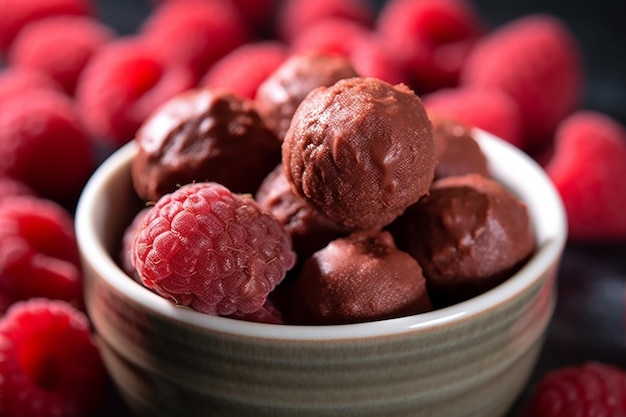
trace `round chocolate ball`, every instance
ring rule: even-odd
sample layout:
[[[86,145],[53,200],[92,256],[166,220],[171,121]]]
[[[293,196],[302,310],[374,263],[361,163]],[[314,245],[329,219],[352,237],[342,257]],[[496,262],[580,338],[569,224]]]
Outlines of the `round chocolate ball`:
[[[353,229],[379,228],[391,222],[409,206],[427,193],[433,179],[436,162],[432,134],[432,127],[420,98],[404,84],[392,85],[379,79],[357,77],[339,81],[330,87],[319,87],[309,94],[296,111],[282,146],[282,154],[286,177],[296,192],[333,220]]]
[[[392,227],[393,233],[399,247],[415,257],[423,269],[431,296],[437,304],[451,304],[476,296],[500,284],[523,266],[535,251],[535,236],[525,204],[497,181],[476,174],[448,177],[434,182],[429,195],[410,208]]]
[[[397,249],[391,235],[387,232],[368,233],[364,232],[357,232],[349,236],[334,240],[307,260],[294,284],[292,296],[294,314],[296,321],[307,324],[343,324],[397,317],[428,311],[432,308],[422,271],[417,261],[408,254]]]
[[[235,193],[254,193],[263,179],[280,161],[280,142],[272,130],[266,126],[256,110],[252,101],[235,95],[227,91],[206,88],[186,91],[167,101],[148,118],[136,134],[137,153],[132,162],[132,182],[137,193],[144,201],[156,201],[163,195],[174,191],[183,184],[207,181],[219,183]]]
[[[288,59],[259,86],[255,98],[259,111],[269,127],[275,131],[278,137],[282,140],[286,134],[293,116],[298,106],[311,91],[320,86],[330,86],[341,79],[356,77],[357,73],[349,59],[340,55],[330,55],[313,52],[295,54]]]

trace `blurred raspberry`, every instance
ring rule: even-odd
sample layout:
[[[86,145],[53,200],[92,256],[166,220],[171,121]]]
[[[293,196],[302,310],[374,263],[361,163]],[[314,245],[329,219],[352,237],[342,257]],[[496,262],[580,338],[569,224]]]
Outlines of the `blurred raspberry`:
[[[352,47],[349,53],[349,58],[360,76],[378,78],[391,84],[397,84],[406,81],[407,77],[404,69],[397,59],[388,49],[378,36],[374,34],[368,36],[360,36],[352,42]]]
[[[509,95],[499,89],[493,88],[468,86],[465,87],[442,89],[422,97],[425,106],[429,115],[439,115],[449,117],[470,126],[478,127],[499,137],[518,147],[523,145],[521,113],[517,104]]]
[[[563,21],[556,17],[543,14],[525,16],[509,22],[492,32],[478,43],[468,58],[462,76],[462,84],[502,89],[518,103],[522,117],[525,150],[531,151],[550,141],[558,123],[579,105],[583,89],[581,53],[575,39]]]
[[[318,22],[329,18],[349,21],[357,24],[360,26],[371,27],[375,16],[373,5],[367,0],[344,0],[340,1],[332,0],[284,0],[280,5],[277,11],[277,36],[287,42],[291,42],[303,32]],[[336,36],[336,33],[327,33],[328,37]]]
[[[35,90],[12,96],[0,101],[0,174],[10,176],[23,182],[32,188],[40,195],[64,203],[73,203],[95,166],[92,143],[88,134],[81,123],[74,103],[64,94],[47,90]]]
[[[564,119],[557,128],[553,154],[545,167],[546,171],[562,197],[568,220],[568,239],[582,242],[599,241],[620,241],[626,239],[626,219],[623,209],[626,205],[626,164],[626,128],[613,118],[598,112],[579,110]]]
[[[95,50],[114,38],[114,32],[102,23],[90,17],[70,16],[59,16],[45,19],[32,23],[23,29],[15,39],[9,51],[8,60],[10,65],[40,70],[49,75],[63,86],[68,94],[73,94],[79,75]]]
[[[201,82],[200,86],[212,88],[225,88],[241,97],[253,99],[260,84],[282,64],[288,57],[287,47],[282,43],[275,41],[265,41],[256,43],[248,43],[235,49],[214,64]]]
[[[544,376],[539,382],[532,397],[522,415],[524,417],[596,417],[600,416],[613,417],[618,417],[626,415],[626,373],[622,369],[611,365],[595,362],[588,362],[577,366],[571,366],[555,369]]]
[[[262,308],[269,294],[284,277],[286,273],[295,263],[295,255],[291,249],[291,242],[287,233],[273,217],[261,209],[251,197],[234,194],[224,187],[216,183],[194,183],[183,186],[176,191],[161,198],[147,215],[144,226],[138,233],[134,243],[131,259],[145,285],[164,297],[178,304],[190,307],[205,313],[221,315],[237,315],[253,313]]]
[[[88,320],[84,314],[64,302],[41,299],[34,299],[15,304],[0,321],[0,412],[2,416],[21,417],[88,417],[94,415],[102,402],[106,378],[106,373],[97,347],[93,341]]]
[[[44,89],[62,92],[63,90],[62,86],[55,81],[47,74],[39,70],[25,68],[7,67],[0,71],[0,100],[16,94],[20,95],[28,91],[35,89]]]
[[[0,176],[0,202],[4,199],[8,197],[15,196],[36,196],[36,193],[28,186],[22,182],[12,178],[4,176]]]
[[[35,297],[43,297],[68,301],[77,306],[82,306],[82,278],[72,219],[71,215],[59,205],[49,200],[30,196],[15,196],[6,198],[0,201],[0,312],[4,312],[14,302]]]
[[[191,71],[198,77],[202,76],[215,61],[249,40],[250,36],[247,26],[239,12],[230,2],[218,0],[180,0],[163,3],[156,7],[140,28],[140,33],[166,61],[178,63]]]
[[[370,29],[357,22],[339,18],[327,18],[310,24],[306,29],[301,30],[290,42],[291,50],[296,54],[304,53],[337,54],[344,56],[349,57],[359,40],[369,37],[371,33]]]
[[[0,14],[0,54],[6,53],[20,30],[30,23],[38,20],[57,15],[67,15],[86,16],[93,15],[95,9],[94,4],[91,0],[3,0],[1,5],[2,11]]]
[[[136,38],[126,38],[108,43],[96,52],[85,68],[79,80],[76,92],[76,98],[84,120],[91,132],[98,140],[114,149],[133,139],[136,131],[150,113],[169,98],[193,86],[196,80],[191,72],[183,66],[168,62],[157,56],[151,48]]]
[[[458,84],[459,77],[467,56],[476,42],[485,32],[484,23],[469,0],[392,0],[385,3],[378,17],[376,32],[381,36],[390,52],[401,62],[410,78],[406,81],[419,93],[426,93],[445,87],[451,87]]]

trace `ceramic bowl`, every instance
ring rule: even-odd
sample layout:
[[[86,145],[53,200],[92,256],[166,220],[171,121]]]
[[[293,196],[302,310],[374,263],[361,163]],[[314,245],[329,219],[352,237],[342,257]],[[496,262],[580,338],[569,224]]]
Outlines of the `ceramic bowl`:
[[[124,229],[139,207],[130,180],[130,162],[137,149],[132,142],[119,149],[103,163],[88,182],[77,206],[76,230],[84,267],[86,305],[95,327],[105,363],[123,398],[139,416],[279,416],[438,417],[463,416],[494,417],[504,415],[521,393],[535,365],[555,303],[555,277],[566,239],[566,221],[561,200],[543,171],[528,157],[507,143],[479,130],[476,137],[488,158],[493,175],[526,202],[536,234],[538,250],[529,262],[507,281],[484,294],[452,306],[422,314],[367,323],[327,326],[303,326],[262,324],[211,316],[178,307],[144,288],[123,272],[114,259]]]

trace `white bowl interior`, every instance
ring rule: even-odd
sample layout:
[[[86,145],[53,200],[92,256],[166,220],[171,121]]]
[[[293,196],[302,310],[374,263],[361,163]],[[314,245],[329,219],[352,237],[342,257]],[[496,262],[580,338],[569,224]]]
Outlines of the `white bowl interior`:
[[[475,130],[475,137],[488,158],[492,175],[526,202],[536,235],[538,246],[536,254],[520,271],[495,288],[469,300],[448,307],[417,315],[365,323],[324,326],[277,325],[249,322],[208,315],[187,309],[178,308],[167,300],[143,288],[124,273],[111,255],[118,247],[122,232],[139,206],[133,192],[130,177],[130,162],[135,152],[135,145],[132,141],[114,153],[98,168],[85,187],[78,204],[76,215],[76,233],[83,256],[89,259],[111,287],[126,295],[129,302],[136,302],[157,313],[192,326],[251,337],[270,338],[290,340],[334,340],[381,336],[442,326],[453,321],[465,319],[500,304],[535,282],[544,272],[558,261],[566,240],[566,219],[562,202],[556,190],[542,169],[529,157],[511,145],[482,130]]]

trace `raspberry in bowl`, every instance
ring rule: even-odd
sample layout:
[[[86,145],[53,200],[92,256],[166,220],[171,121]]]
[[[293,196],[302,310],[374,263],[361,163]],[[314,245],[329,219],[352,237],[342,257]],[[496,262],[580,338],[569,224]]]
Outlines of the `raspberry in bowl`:
[[[255,300],[257,311],[244,308],[225,310],[226,317],[199,311],[178,296],[163,297],[163,288],[146,288],[121,267],[117,259],[126,231],[145,204],[134,191],[131,165],[139,151],[137,141],[124,145],[98,168],[83,191],[76,212],[76,230],[85,272],[85,303],[100,339],[105,363],[125,400],[138,415],[238,416],[442,416],[460,415],[490,417],[503,416],[525,386],[539,354],[555,302],[555,277],[566,238],[566,221],[561,200],[546,175],[535,162],[512,145],[476,128],[472,134],[487,158],[491,178],[524,203],[535,241],[533,252],[507,277],[483,292],[442,305],[433,305],[419,295],[423,285],[416,286],[416,307],[388,318],[371,318],[340,323],[261,322],[242,318],[258,315],[270,316],[280,306]],[[360,228],[358,237],[341,238],[312,256],[318,263],[305,265],[304,270],[326,265],[324,258],[340,263],[336,250],[359,254],[359,262],[367,263],[361,248],[375,246],[383,253],[376,262],[381,274],[406,269],[406,273],[423,280],[418,264],[392,245],[389,232],[377,230],[391,225],[404,209],[427,195],[434,176],[434,150],[428,139],[428,119],[421,120],[421,110],[415,108],[420,138],[429,149],[420,164],[424,184],[404,184],[398,196],[391,185],[375,199],[371,183],[359,190],[370,210],[378,210],[378,216],[367,217],[360,206],[349,206],[350,210],[326,210],[329,203],[323,198],[311,200],[317,208],[345,226]],[[381,114],[404,114],[403,105],[394,110],[397,103],[420,107],[408,89],[392,87],[369,81],[350,80],[340,83],[341,93],[329,87],[315,96],[336,111],[334,100],[354,86],[363,92],[373,85],[381,95],[375,102],[389,105],[375,106]],[[310,192],[311,177],[299,175],[311,168],[298,149],[312,149],[289,132],[283,145],[283,162],[290,166],[288,175],[298,176],[303,196]],[[397,124],[375,132],[389,135],[389,149],[401,149],[392,155],[377,154],[373,161],[395,162],[416,150],[392,139],[404,128]],[[213,189],[214,185],[184,185],[154,203],[161,213],[178,214],[180,209],[168,211],[162,207],[163,198],[181,202],[191,186]],[[368,132],[349,112],[332,111],[310,121],[312,126],[318,121],[344,114],[353,131]],[[358,146],[358,136],[332,129],[337,146],[335,155],[341,154],[340,143]],[[148,210],[143,230],[157,230],[159,215]],[[403,260],[408,267],[386,268],[384,260]],[[371,158],[365,149],[355,147],[358,161]],[[180,262],[175,269],[182,276],[186,275],[187,262]],[[393,173],[386,170],[380,177],[394,185]],[[304,295],[315,280],[294,292]],[[142,253],[135,239],[134,257]],[[164,289],[178,289],[182,279]],[[377,302],[375,293],[368,295],[368,303]],[[293,129],[306,130],[306,123],[299,123]],[[283,268],[289,268],[289,255],[285,255]],[[307,102],[294,116],[313,105]],[[353,97],[352,106],[361,105],[358,97]],[[304,304],[291,301],[292,310]],[[387,198],[391,204],[377,204]],[[231,198],[220,188],[223,198]]]

